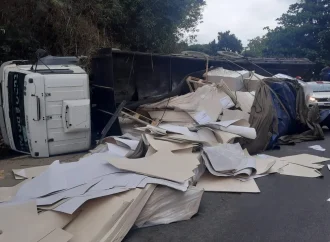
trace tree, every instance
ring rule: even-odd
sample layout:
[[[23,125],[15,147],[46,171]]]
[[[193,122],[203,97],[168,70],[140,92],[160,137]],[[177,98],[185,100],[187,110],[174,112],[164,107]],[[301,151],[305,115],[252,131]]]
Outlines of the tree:
[[[215,40],[214,40],[208,44],[196,44],[188,46],[187,50],[194,51],[202,52],[209,55],[217,55],[218,48],[217,44]]]
[[[320,62],[324,63],[330,61],[330,0],[302,0],[295,4],[291,5],[287,13],[284,14],[277,20],[280,26],[272,30],[268,28],[268,32],[266,35],[266,47],[264,51],[264,56],[293,57],[306,57],[314,61]]]
[[[218,41],[214,40],[208,44],[200,44],[190,45],[187,50],[203,52],[204,53],[215,56],[215,54],[216,56],[218,51],[229,51],[241,53],[243,49],[242,43],[234,34],[230,34],[230,30],[225,32],[219,32],[218,35]]]
[[[256,38],[249,40],[249,42],[246,48],[245,49],[243,54],[248,57],[262,57],[264,52],[266,48],[266,41],[267,41],[266,37],[256,37]]]
[[[218,35],[218,48],[219,50],[230,51],[240,53],[242,52],[243,48],[241,40],[238,39],[235,35],[236,34],[231,34],[230,31],[225,31],[227,32],[219,32]]]
[[[0,55],[3,60],[11,58],[27,58],[38,48],[44,48],[54,55],[88,55],[100,47],[114,47],[131,50],[169,53],[178,48],[177,42],[188,33],[192,33],[188,38],[194,38],[197,24],[201,21],[201,12],[205,4],[205,0],[169,0],[165,1],[157,0],[2,0],[0,8],[0,25],[6,32],[4,36],[0,36]]]

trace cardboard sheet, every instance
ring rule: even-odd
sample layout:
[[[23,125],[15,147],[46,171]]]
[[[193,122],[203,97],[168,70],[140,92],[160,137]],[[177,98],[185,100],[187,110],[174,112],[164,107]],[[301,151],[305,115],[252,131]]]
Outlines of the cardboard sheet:
[[[187,191],[187,190],[189,186],[189,180],[186,181],[182,183],[175,182],[163,179],[154,178],[150,177],[146,177],[145,179],[141,181],[141,183],[136,187],[141,188],[143,188],[147,186],[149,184],[154,184],[166,186],[170,188],[184,192]]]
[[[11,187],[0,187],[0,203],[9,201],[13,199],[16,195],[16,194],[19,189],[27,180],[25,181],[20,183],[15,186]]]
[[[74,235],[74,236],[70,242],[82,242],[99,241],[113,226],[122,214],[128,207],[134,199],[134,193],[132,194],[133,190],[121,194],[97,199],[89,201],[84,205],[82,206],[81,211],[77,217],[65,228],[66,231]]]
[[[222,144],[217,146],[211,147],[204,147],[202,155],[206,166],[210,173],[216,176],[250,176],[256,173],[256,162],[254,158],[249,156],[246,156],[243,151],[239,144]]]
[[[36,199],[37,203],[38,206],[42,206],[49,205],[56,203],[61,200],[68,198],[72,198],[73,197],[82,195],[90,189],[96,184],[100,182],[102,179],[103,178],[98,178],[86,183],[76,187],[66,190],[65,190],[52,194],[51,195]]]
[[[60,205],[54,209],[52,210],[55,211],[60,212],[68,214],[72,214],[87,201],[93,199],[107,196],[124,192],[129,190],[128,188],[124,188],[116,187],[118,188],[114,188],[106,190],[94,192],[89,192],[81,196],[74,197],[69,200],[66,202]]]
[[[197,166],[197,161],[190,159],[183,159],[183,157],[174,155],[171,151],[159,151],[158,152],[148,157],[132,160],[126,159],[108,158],[109,163],[118,168],[124,170],[135,172],[139,174],[143,174],[148,176],[161,178],[182,183],[190,178],[194,175],[193,171]]]
[[[280,160],[279,158],[263,154],[259,154],[255,156],[253,156],[254,158],[263,160],[267,162],[277,161],[275,163],[270,169],[268,173],[278,173],[280,169],[288,164],[288,162]]]
[[[227,132],[234,134],[239,135],[246,138],[251,139],[255,139],[257,135],[256,133],[256,129],[247,127],[239,126],[232,125],[228,127],[220,127],[221,130]]]
[[[151,146],[149,146],[147,152],[145,156],[147,157],[152,155],[156,153],[158,151],[156,150]]]
[[[205,142],[210,145],[214,145],[218,144],[218,140],[217,140],[215,135],[213,131],[207,128],[202,128],[197,131],[197,132],[199,139],[200,140]]]
[[[53,210],[54,209],[60,205],[66,202],[70,199],[72,198],[66,198],[61,200],[60,200],[50,205],[38,205],[38,210],[47,211]]]
[[[234,107],[235,107],[235,105],[231,98],[228,96],[224,96],[226,97],[220,98],[220,102],[223,108],[223,110],[228,109]]]
[[[299,154],[301,155],[288,156],[280,158],[279,159],[279,160],[287,162],[301,165],[314,168],[319,169],[323,167],[322,165],[318,165],[315,163],[320,163],[329,160],[329,158],[322,157],[308,154]]]
[[[0,226],[2,233],[0,237],[0,241],[3,242],[15,241],[16,242],[33,242],[38,241],[45,237],[57,228],[62,228],[72,220],[72,216],[68,216],[52,212],[45,212],[38,215],[37,210],[36,204],[33,200],[28,202],[25,202],[7,205],[0,205],[0,217],[6,219],[0,219]]]
[[[251,139],[255,139],[256,137],[256,130],[253,128],[249,128],[250,124],[245,120],[228,120],[230,121],[214,122],[213,122],[201,125],[197,125],[196,127],[192,128],[192,130],[197,130],[201,128],[208,127],[212,129],[213,130],[219,130],[223,131],[242,136],[243,137]]]
[[[160,140],[155,139],[152,135],[146,134],[147,141],[149,142],[149,143],[155,150],[160,151],[166,151],[164,150],[173,151],[183,149],[191,148],[195,145],[193,144],[180,144],[172,142]]]
[[[72,240],[73,235],[59,228],[57,228],[45,237],[43,238],[39,241],[37,242],[66,242],[70,241],[71,238]]]
[[[137,218],[150,197],[156,186],[152,185],[148,185],[147,187],[141,190],[140,191],[136,189],[137,190],[137,194],[135,198],[125,211],[117,221],[113,227],[107,232],[101,240],[99,240],[100,242],[113,241],[122,241],[131,228],[134,224]]]
[[[31,179],[37,176],[46,170],[49,166],[48,165],[46,166],[40,166],[28,168],[22,169],[14,169],[12,170],[14,174],[16,180],[17,179]]]
[[[0,241],[3,242],[15,241],[16,242],[33,242],[30,240],[34,238],[37,239],[41,239],[44,235],[38,238],[34,237],[36,236],[32,231],[29,236],[29,230],[32,230],[34,226],[30,223],[36,223],[38,219],[37,209],[36,205],[34,201],[29,201],[31,202],[21,203],[22,204],[0,206],[0,226],[2,233],[0,236]]]
[[[104,153],[96,153],[98,154],[93,154],[88,157],[82,159],[77,162],[60,164],[57,160],[44,172],[35,178],[26,182],[26,183],[21,186],[16,195],[17,197],[26,199],[27,198],[37,198],[45,196],[56,192],[65,190],[76,187],[80,185],[90,181],[97,177],[99,177],[110,174],[121,172],[120,170],[108,164],[107,160],[111,155]]]
[[[221,118],[221,121],[236,120],[245,119],[243,120],[249,121],[249,117],[250,115],[246,112],[245,112],[238,110],[234,110],[224,109],[223,112],[223,114]]]
[[[191,123],[195,123],[195,122],[191,116],[186,112],[182,111],[177,111],[167,110],[165,111],[150,111],[148,112],[152,119],[156,120],[160,120],[162,117],[162,121],[167,122],[174,122]]]
[[[208,192],[223,192],[244,193],[260,193],[260,191],[257,185],[254,180],[255,179],[251,179],[246,181],[241,181],[237,179],[233,178],[225,178],[213,176],[209,173],[205,173],[198,182],[196,186],[198,188]]]
[[[283,167],[279,170],[279,173],[282,175],[296,176],[303,177],[307,177],[312,178],[321,177],[322,175],[318,170],[295,164],[291,163],[289,163],[289,164]]]
[[[185,136],[194,138],[198,138],[198,134],[195,132],[190,131],[187,127],[179,126],[180,125],[166,124],[161,124],[157,127],[159,127],[173,133],[185,135]]]
[[[271,168],[275,165],[276,161],[277,160],[267,159],[257,159],[259,158],[255,159],[256,163],[256,168],[257,172],[256,175],[260,175],[270,173]]]
[[[237,97],[237,100],[240,105],[241,108],[244,112],[249,113],[251,112],[251,110],[255,97],[253,93],[247,92],[242,92],[239,91],[235,92],[235,93]]]
[[[206,119],[203,117],[209,117],[211,121],[216,121],[222,111],[222,105],[220,101],[223,98],[229,96],[219,88],[214,85],[204,85],[196,90],[195,92],[189,93],[185,95],[179,96],[158,102],[153,104],[144,105],[141,107],[145,109],[156,108],[167,108],[171,109],[182,110],[188,112],[195,121],[201,122]]]
[[[207,143],[206,141],[202,140],[198,137],[191,137],[179,134],[170,134],[170,135],[158,137],[153,137],[156,139],[170,141],[180,143],[186,144],[184,143],[198,144]]]
[[[230,144],[234,143],[234,142],[236,138],[240,138],[241,136],[227,132],[219,130],[214,130],[214,133],[216,138],[218,142],[223,144],[230,143]]]

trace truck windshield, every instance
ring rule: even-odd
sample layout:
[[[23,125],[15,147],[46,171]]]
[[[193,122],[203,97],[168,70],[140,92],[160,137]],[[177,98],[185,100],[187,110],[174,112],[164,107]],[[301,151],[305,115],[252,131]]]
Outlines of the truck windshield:
[[[24,81],[26,74],[17,72],[8,72],[8,87],[9,115],[11,123],[12,135],[16,149],[20,151],[29,153],[30,152],[29,148],[27,135],[26,128],[25,113],[24,106]]]

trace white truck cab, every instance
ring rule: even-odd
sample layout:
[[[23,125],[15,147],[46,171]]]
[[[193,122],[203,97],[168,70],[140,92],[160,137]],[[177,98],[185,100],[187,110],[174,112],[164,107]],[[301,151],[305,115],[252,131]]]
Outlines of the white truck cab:
[[[91,127],[89,85],[89,81],[88,76],[84,70],[75,64],[58,64],[48,65],[44,64],[36,66],[26,65],[14,61],[4,63],[0,69],[0,123],[1,133],[6,144],[12,149],[23,153],[30,154],[34,157],[43,157],[86,150],[89,149],[91,142]]]

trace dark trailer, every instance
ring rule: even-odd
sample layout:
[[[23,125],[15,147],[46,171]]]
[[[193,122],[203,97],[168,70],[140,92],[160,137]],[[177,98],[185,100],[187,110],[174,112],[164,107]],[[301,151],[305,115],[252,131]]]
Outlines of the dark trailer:
[[[292,76],[300,76],[306,79],[311,78],[313,68],[315,64],[307,59],[263,58],[234,58],[217,56],[213,57],[208,57],[208,62],[204,56],[197,57],[185,54],[176,54],[166,55],[105,49],[101,49],[92,59],[92,75],[91,73],[93,111],[92,116],[96,130],[103,129],[109,119],[109,113],[114,113],[117,105],[125,100],[129,103],[139,103],[150,98],[161,97],[183,94],[189,90],[182,85],[187,76],[201,77],[205,72],[207,62],[209,67],[221,67],[231,70],[242,70],[242,68],[252,71],[264,76],[274,75],[280,73]],[[113,130],[118,130],[119,124],[115,123]]]

